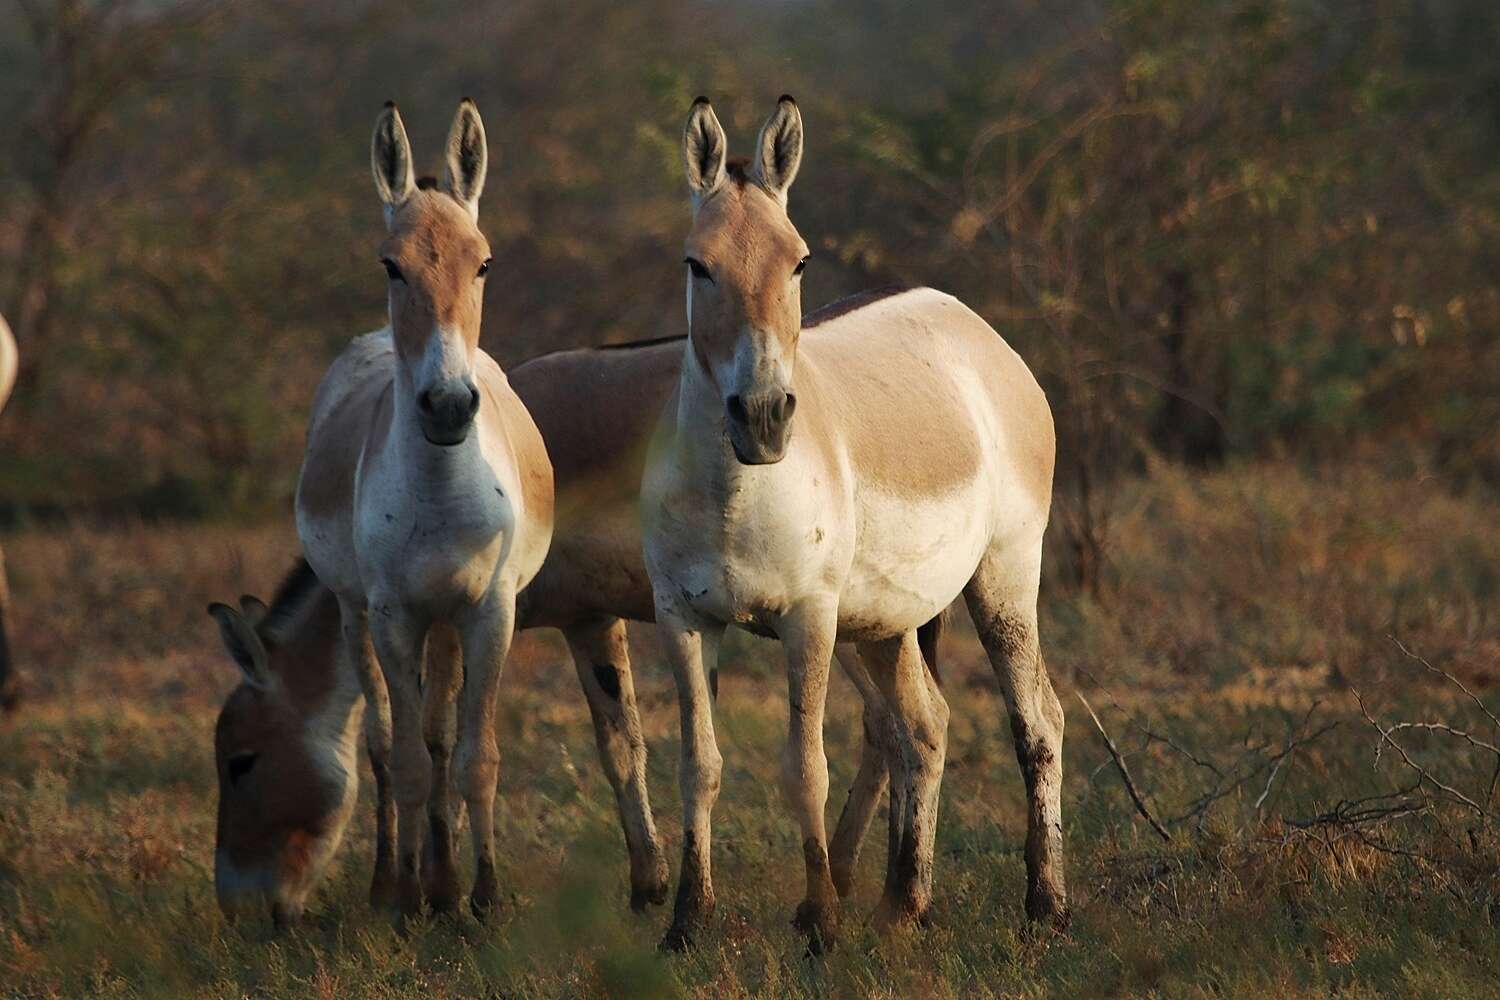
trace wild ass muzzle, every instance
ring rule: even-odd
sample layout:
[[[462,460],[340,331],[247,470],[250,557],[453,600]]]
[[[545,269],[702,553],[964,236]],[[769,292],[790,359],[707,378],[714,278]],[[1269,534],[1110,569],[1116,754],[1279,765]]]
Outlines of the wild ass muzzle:
[[[678,382],[683,353],[680,341],[560,352],[526,362],[509,373],[511,384],[539,426],[556,471],[557,520],[545,565],[518,599],[517,628],[554,627],[562,630],[590,709],[600,758],[616,799],[630,859],[630,906],[636,910],[666,901],[668,870],[650,807],[646,781],[646,746],[638,711],[624,620],[651,621],[654,605],[643,562],[638,493],[649,440],[663,405]],[[342,765],[355,736],[346,694],[361,687],[353,665],[338,657],[339,603],[321,584],[306,588],[312,571],[301,562],[267,608],[254,598],[242,598],[242,611],[216,604],[216,617],[243,617],[246,624],[224,634],[228,651],[246,676],[221,708],[216,745],[219,781],[219,846],[229,874],[247,872],[276,908],[300,907],[316,873],[298,862],[302,856],[329,857],[351,814],[343,805],[354,793],[358,771]],[[831,849],[835,884],[842,895],[851,891],[859,850],[886,786],[889,724],[881,698],[851,650],[840,648],[839,660],[864,695],[865,747]],[[395,826],[388,747],[379,743],[378,726],[369,746],[375,779],[377,810],[373,900],[388,898],[395,879]],[[426,738],[441,754],[450,753],[453,735],[429,694]],[[442,689],[448,647],[428,641],[428,671]],[[423,853],[425,884],[437,880],[430,848]],[[939,622],[924,629],[930,663]],[[374,708],[365,717],[373,723],[382,713]],[[371,678],[383,694],[377,671]]]
[[[306,558],[319,580],[337,595],[341,617],[340,654],[353,666],[374,709],[367,736],[382,759],[389,759],[396,808],[395,905],[404,915],[419,911],[424,900],[420,863],[426,829],[447,830],[457,812],[449,796],[451,764],[469,813],[477,870],[469,902],[477,915],[489,912],[498,897],[493,809],[499,762],[494,716],[499,681],[514,629],[516,595],[534,578],[548,550],[553,520],[552,470],[538,430],[496,363],[479,346],[481,303],[491,250],[476,221],[488,162],[485,131],[476,106],[465,98],[447,136],[444,177],[437,183],[417,183],[407,134],[396,107],[389,103],[377,118],[370,160],[388,231],[378,253],[388,281],[388,327],[355,340],[330,367],[315,397],[296,500],[297,525]],[[452,909],[462,895],[451,837],[433,840],[436,872],[424,895],[436,910]],[[443,663],[439,681],[422,679],[424,648]],[[456,732],[453,740],[424,739],[424,727]],[[449,677],[458,688],[456,713],[447,710]],[[424,693],[435,716],[424,721]]]
[[[710,869],[710,818],[722,774],[708,683],[724,628],[734,623],[778,636],[787,654],[789,717],[781,785],[802,831],[807,892],[793,919],[815,949],[833,942],[838,905],[824,817],[829,782],[822,733],[830,660],[836,641],[854,641],[894,722],[891,795],[896,825],[877,925],[922,918],[930,905],[934,838],[949,707],[922,663],[916,629],[964,594],[1005,696],[1029,798],[1027,909],[1035,919],[1062,920],[1066,914],[1060,801],[1062,713],[1039,654],[1036,619],[1042,537],[1048,516],[1055,449],[1052,418],[1044,396],[1025,364],[982,319],[949,295],[922,288],[880,298],[801,337],[800,282],[810,251],[787,214],[787,194],[802,162],[803,122],[795,101],[784,96],[760,132],[749,162],[728,160],[726,136],[706,98],[693,103],[682,141],[693,215],[686,243],[688,335],[677,392],[664,410],[644,474],[641,499],[645,549],[658,625],[678,686],[682,732],[683,861],[667,948],[688,946],[715,904]]]

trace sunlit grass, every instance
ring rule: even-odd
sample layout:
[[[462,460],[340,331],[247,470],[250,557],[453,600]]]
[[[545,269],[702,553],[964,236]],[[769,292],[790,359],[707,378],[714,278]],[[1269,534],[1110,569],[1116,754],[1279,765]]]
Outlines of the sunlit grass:
[[[1496,678],[1496,541],[1486,505],[1359,473],[1333,491],[1287,467],[1259,465],[1196,480],[1163,474],[1125,498],[1104,602],[1081,602],[1051,587],[1044,602],[1044,643],[1068,712],[1065,807],[1074,920],[1067,935],[1035,932],[1023,920],[1025,803],[1001,703],[977,645],[961,619],[944,645],[945,689],[953,710],[938,849],[933,926],[879,941],[867,925],[883,873],[884,815],[876,818],[837,950],[812,960],[789,924],[802,887],[797,832],[775,781],[785,724],[784,687],[768,644],[737,638],[726,651],[717,726],[726,763],[713,847],[719,911],[696,952],[667,959],[655,951],[668,914],[630,915],[624,850],[581,698],[555,638],[526,637],[505,680],[498,824],[506,902],[493,926],[464,917],[419,920],[399,929],[365,905],[373,820],[363,807],[334,873],[295,932],[277,935],[265,920],[226,924],[213,902],[211,723],[233,676],[202,607],[209,600],[271,589],[295,546],[287,529],[72,530],[6,538],[17,602],[17,654],[29,674],[30,701],[0,732],[0,995],[189,997],[728,996],[1451,996],[1492,994],[1497,977],[1500,836],[1479,819],[1444,810],[1383,831],[1388,843],[1432,858],[1421,862],[1358,842],[1291,835],[1284,821],[1395,786],[1403,775],[1388,757],[1373,769],[1374,733],[1356,715],[1347,688],[1357,686],[1384,718],[1448,718],[1462,709],[1385,638],[1399,633],[1483,694]],[[1086,690],[1161,816],[1180,814],[1208,786],[1208,774],[1141,732],[1145,727],[1223,765],[1249,746],[1284,743],[1308,715],[1340,726],[1294,756],[1272,782],[1260,775],[1162,842],[1133,812],[1098,738],[1070,692]],[[655,810],[673,857],[678,839],[676,707],[648,629],[635,644]],[[860,722],[852,688],[836,681],[828,726],[833,820],[856,763]],[[1433,735],[1409,740],[1422,761],[1483,794],[1485,759]]]

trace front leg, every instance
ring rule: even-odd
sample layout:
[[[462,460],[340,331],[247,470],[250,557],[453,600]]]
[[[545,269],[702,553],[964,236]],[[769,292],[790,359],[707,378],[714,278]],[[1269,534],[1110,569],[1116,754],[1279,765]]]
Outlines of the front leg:
[[[806,875],[806,895],[797,909],[794,924],[809,937],[809,948],[816,954],[833,944],[837,926],[837,896],[830,869],[825,821],[829,779],[823,739],[823,719],[837,625],[836,602],[826,601],[797,608],[782,620],[779,632],[787,653],[789,713],[787,742],[782,763],[782,789],[801,828]]]
[[[501,583],[466,617],[461,628],[464,674],[460,697],[460,722],[458,747],[455,764],[468,810],[476,864],[475,882],[470,898],[471,908],[478,919],[486,919],[499,901],[494,825],[494,805],[500,760],[495,728],[495,716],[499,685],[513,635],[515,619],[515,588]]]
[[[431,761],[423,736],[423,699],[420,681],[423,643],[427,626],[393,603],[371,602],[370,632],[390,699],[392,780],[396,802],[397,836],[396,908],[399,914],[410,916],[420,912],[423,900],[420,869],[431,776]]]
[[[716,666],[718,649],[724,626],[690,617],[658,601],[657,610],[658,629],[673,671],[679,698],[681,737],[680,783],[683,814],[682,862],[672,924],[662,942],[663,949],[680,951],[690,947],[712,911],[715,903],[710,870],[711,812],[720,788],[722,761],[714,734],[709,674]]]

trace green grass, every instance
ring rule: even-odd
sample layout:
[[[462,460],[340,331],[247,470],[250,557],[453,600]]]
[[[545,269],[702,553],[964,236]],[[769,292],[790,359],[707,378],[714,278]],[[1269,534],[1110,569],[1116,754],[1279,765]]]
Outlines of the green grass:
[[[364,904],[373,833],[368,794],[333,875],[297,932],[276,935],[266,922],[225,923],[212,900],[212,719],[233,678],[203,604],[272,586],[295,547],[287,528],[70,529],[5,538],[16,602],[15,641],[30,697],[0,732],[0,996],[367,997],[550,996],[1479,996],[1500,994],[1500,837],[1486,819],[1441,804],[1354,835],[1331,827],[1300,834],[1288,823],[1400,785],[1407,774],[1388,750],[1374,766],[1375,733],[1354,708],[1353,685],[1380,719],[1445,720],[1493,740],[1488,720],[1392,645],[1393,633],[1484,696],[1500,676],[1494,505],[1351,469],[1318,481],[1283,465],[1256,465],[1195,479],[1162,472],[1121,496],[1106,599],[1085,602],[1049,584],[1043,610],[1047,656],[1068,712],[1065,807],[1073,923],[1066,935],[1036,932],[1023,920],[1025,803],[1001,703],[973,635],[961,620],[944,643],[945,689],[953,711],[930,927],[879,940],[867,925],[884,869],[883,814],[868,843],[838,949],[812,960],[789,925],[801,888],[799,837],[776,788],[785,694],[772,645],[738,636],[726,647],[718,725],[726,768],[712,848],[719,909],[699,949],[682,958],[655,952],[668,914],[630,915],[624,851],[581,697],[555,636],[525,636],[505,681],[498,827],[508,899],[493,926],[450,917],[397,929]],[[1217,779],[1146,729],[1227,773],[1251,768],[1300,732],[1338,725],[1290,756],[1268,785],[1268,766],[1161,841],[1135,813],[1074,688],[1086,692],[1159,816],[1182,815]],[[673,858],[678,841],[675,701],[648,628],[637,630],[635,648],[655,810]],[[1483,803],[1495,758],[1441,734],[1400,734],[1414,758]],[[856,761],[859,707],[842,678],[832,693],[828,737],[835,817]]]

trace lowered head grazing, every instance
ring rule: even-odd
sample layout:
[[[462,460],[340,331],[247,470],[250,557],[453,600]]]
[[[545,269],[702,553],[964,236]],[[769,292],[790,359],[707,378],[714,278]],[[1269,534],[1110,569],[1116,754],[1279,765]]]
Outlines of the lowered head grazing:
[[[684,158],[693,207],[692,226],[686,242],[687,307],[692,356],[722,398],[727,433],[736,458],[745,465],[774,464],[786,454],[796,403],[792,380],[801,321],[800,285],[810,251],[787,215],[787,192],[799,169],[803,145],[802,119],[794,99],[784,95],[760,132],[749,161],[729,161],[725,134],[707,98],[695,100],[683,133]]]
[[[480,393],[474,377],[474,358],[478,348],[484,279],[490,265],[490,247],[477,224],[479,199],[486,177],[487,151],[484,128],[476,106],[466,97],[460,104],[446,141],[444,177],[439,183],[419,183],[414,176],[412,154],[404,125],[394,104],[388,103],[378,118],[372,140],[371,159],[375,185],[384,205],[388,233],[378,255],[389,279],[389,315],[398,358],[397,419],[416,421],[428,443],[450,447],[466,440],[480,405]]]
[[[215,760],[219,791],[215,859],[215,886],[220,907],[230,916],[268,907],[277,925],[291,924],[300,918],[307,899],[337,849],[355,803],[358,782],[354,746],[362,701],[338,678],[336,648],[340,625],[337,602],[302,563],[292,574],[270,609],[253,597],[243,597],[239,608],[217,603],[208,608],[243,678],[221,708],[215,731]]]

